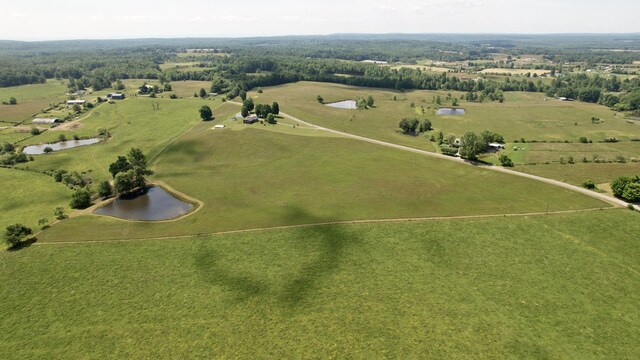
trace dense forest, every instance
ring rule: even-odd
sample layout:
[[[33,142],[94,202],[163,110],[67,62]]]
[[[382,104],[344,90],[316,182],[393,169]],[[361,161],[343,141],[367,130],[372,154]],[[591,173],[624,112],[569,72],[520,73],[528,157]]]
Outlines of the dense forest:
[[[212,82],[211,91],[234,97],[243,90],[304,80],[401,90],[416,89],[463,91],[469,93],[466,99],[483,100],[502,100],[502,93],[508,91],[544,92],[550,96],[560,96],[588,102],[598,102],[622,110],[638,110],[637,94],[640,89],[640,80],[610,76],[606,77],[567,73],[554,78],[549,84],[533,77],[517,77],[494,80],[482,78],[461,78],[445,73],[426,72],[413,68],[398,69],[362,62],[368,60],[414,64],[419,60],[458,62],[473,66],[498,67],[513,66],[513,62],[493,63],[493,54],[500,53],[515,57],[525,54],[540,54],[547,63],[528,67],[562,73],[562,64],[580,62],[589,66],[597,64],[632,64],[640,59],[640,37],[633,35],[520,36],[516,35],[343,35],[231,39],[149,39],[127,40],[25,42],[0,41],[0,87],[5,87],[44,82],[47,78],[69,79],[70,89],[94,88],[99,89],[110,87],[116,80],[132,78],[158,79],[162,82],[185,80],[203,80]],[[189,70],[174,69],[160,70],[161,63],[192,61],[198,64]],[[215,53],[204,53],[179,58],[175,55],[196,48],[215,49]]]

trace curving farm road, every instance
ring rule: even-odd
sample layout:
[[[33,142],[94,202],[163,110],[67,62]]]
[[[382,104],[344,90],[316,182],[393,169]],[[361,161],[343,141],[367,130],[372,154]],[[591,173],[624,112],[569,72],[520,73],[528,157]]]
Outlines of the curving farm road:
[[[605,194],[595,192],[581,187],[565,183],[560,181],[539,176],[516,171],[497,166],[469,161],[459,158],[436,153],[388,142],[348,133],[316,125],[280,111],[280,115],[313,128],[346,137],[379,145],[406,151],[450,161],[454,161],[484,168],[490,170],[513,175],[531,179],[560,187],[602,200],[618,207],[626,207],[629,205],[627,202]],[[640,211],[640,206],[634,205],[635,210]],[[240,103],[234,102],[230,102],[234,104],[241,105]]]

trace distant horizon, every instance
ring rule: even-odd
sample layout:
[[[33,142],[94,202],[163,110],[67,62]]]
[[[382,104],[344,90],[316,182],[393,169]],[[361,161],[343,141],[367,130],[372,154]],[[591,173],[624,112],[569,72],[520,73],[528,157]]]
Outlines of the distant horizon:
[[[382,33],[372,32],[350,32],[306,34],[259,35],[198,36],[159,36],[137,37],[71,38],[14,39],[6,38],[0,38],[0,41],[9,42],[24,42],[28,43],[45,42],[74,41],[101,41],[120,40],[124,41],[129,40],[168,40],[191,39],[249,39],[272,38],[301,37],[326,37],[349,36],[427,36],[431,35],[436,36],[529,36],[535,37],[538,36],[542,37],[547,36],[614,36],[618,35],[625,36],[639,36],[638,40],[640,41],[640,31],[633,32],[553,32],[545,33],[489,32],[386,32]]]
[[[13,3],[0,14],[0,38],[21,41],[97,40],[118,39],[179,38],[234,38],[288,36],[295,34],[306,36],[321,34],[381,33],[424,34],[440,33],[445,34],[624,34],[640,32],[637,20],[640,9],[640,2],[628,0],[610,0],[604,3],[594,0],[540,0],[533,4],[515,0],[353,0],[326,0],[319,5],[287,0],[273,0],[269,2],[246,0],[241,4],[200,0],[183,0],[178,3],[166,0],[143,0],[117,5],[77,0],[62,0],[54,2],[42,0],[30,0]]]

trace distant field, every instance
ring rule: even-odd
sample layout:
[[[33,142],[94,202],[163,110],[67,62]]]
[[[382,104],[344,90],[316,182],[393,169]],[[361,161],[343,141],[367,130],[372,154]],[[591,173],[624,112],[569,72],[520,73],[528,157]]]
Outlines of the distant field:
[[[150,241],[96,244],[36,245],[18,252],[0,252],[2,286],[0,290],[0,358],[214,358],[313,358],[317,357],[374,358],[384,355],[393,358],[582,358],[631,359],[636,357],[640,340],[640,265],[640,246],[632,234],[640,233],[640,216],[625,209],[574,214],[492,219],[316,227]]]
[[[30,119],[33,114],[37,114],[51,103],[56,103],[66,99],[67,86],[65,80],[49,80],[44,84],[38,84],[26,85],[14,87],[0,88],[0,125],[10,125],[5,123],[18,123]],[[14,97],[18,100],[18,105],[2,105],[1,101],[8,101],[10,97]]]
[[[483,69],[480,73],[486,73],[501,74],[524,75],[528,73],[540,75],[544,75],[551,72],[548,70],[524,69],[514,69],[494,68],[487,69]]]
[[[585,180],[589,179],[598,184],[609,183],[620,176],[627,176],[640,175],[640,163],[613,163],[585,164],[577,162],[574,164],[562,164],[556,163],[552,164],[526,165],[518,165],[513,169],[523,172],[564,181],[576,185],[581,185]]]
[[[35,161],[23,165],[40,170],[49,170],[62,169],[80,171],[92,170],[93,179],[111,178],[107,171],[108,166],[117,156],[125,153],[132,147],[139,147],[149,156],[153,156],[163,149],[167,144],[199,121],[198,109],[205,103],[213,107],[220,103],[211,100],[189,99],[175,100],[156,98],[129,98],[112,104],[104,104],[87,114],[88,118],[77,123],[79,127],[72,131],[50,131],[24,142],[23,145],[55,141],[63,133],[69,138],[74,134],[83,137],[96,136],[99,128],[108,129],[112,136],[107,142],[53,153],[46,155],[37,155]],[[153,103],[159,105],[159,110],[153,111]]]
[[[352,87],[333,84],[301,82],[263,89],[264,94],[250,93],[259,102],[279,101],[282,111],[334,129],[417,147],[434,151],[434,145],[425,138],[402,135],[398,130],[398,123],[403,117],[415,116],[415,109],[410,107],[411,102],[417,107],[424,107],[428,118],[432,120],[435,130],[460,136],[468,131],[480,132],[487,129],[504,135],[507,142],[522,138],[527,140],[576,141],[582,136],[597,141],[610,137],[621,139],[640,138],[640,126],[627,123],[623,116],[603,106],[578,102],[561,102],[554,99],[546,99],[542,93],[507,92],[505,103],[492,102],[476,103],[461,101],[459,106],[468,110],[465,116],[437,116],[433,114],[439,106],[432,101],[437,96],[441,96],[443,108],[452,103],[446,99],[447,91],[411,91],[401,92],[388,90]],[[323,95],[325,102],[336,101],[370,95],[376,99],[375,108],[361,111],[330,108],[317,103],[316,95]],[[599,124],[591,124],[592,115],[600,118],[604,121]],[[459,99],[461,93],[449,92]]]
[[[3,233],[6,226],[16,223],[20,223],[38,230],[38,219],[47,218],[51,224],[54,220],[53,211],[58,206],[66,207],[67,213],[72,191],[60,183],[56,183],[52,177],[32,172],[0,168],[0,200],[0,229]],[[4,249],[3,243],[0,249]]]

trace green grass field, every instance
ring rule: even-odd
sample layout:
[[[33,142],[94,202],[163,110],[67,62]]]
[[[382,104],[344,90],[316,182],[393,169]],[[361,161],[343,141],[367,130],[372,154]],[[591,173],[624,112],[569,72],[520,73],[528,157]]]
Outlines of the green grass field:
[[[41,235],[45,241],[119,239],[138,237],[172,236],[271,226],[350,220],[539,212],[591,208],[608,206],[601,201],[541,183],[491,171],[343,138],[318,136],[307,129],[284,128],[287,132],[258,124],[248,126],[237,124],[227,129],[210,129],[217,122],[230,122],[229,117],[237,111],[237,107],[226,104],[214,111],[219,120],[198,123],[193,129],[172,143],[152,165],[156,178],[191,197],[197,198],[205,204],[197,213],[177,221],[160,223],[129,222],[98,216],[85,216],[65,221]],[[296,209],[305,209],[310,216],[298,213]],[[104,168],[113,158],[110,151]],[[100,147],[95,146],[84,151],[98,151]],[[294,135],[300,130],[303,136]],[[531,190],[523,193],[523,187]],[[104,157],[95,155],[96,160]]]
[[[466,108],[467,114],[463,116],[437,116],[433,114],[439,105],[432,103],[434,96],[441,96],[443,108],[452,103],[444,100],[448,92],[422,91],[412,91],[400,92],[388,90],[361,88],[325,83],[300,82],[265,89],[263,94],[249,93],[257,102],[270,103],[277,100],[283,111],[321,125],[339,130],[426,149],[433,150],[433,146],[425,139],[402,135],[397,127],[400,120],[405,117],[416,116],[415,109],[410,107],[411,103],[426,109],[425,117],[431,119],[437,131],[442,131],[445,135],[450,133],[460,136],[468,131],[480,132],[487,129],[503,135],[508,142],[522,138],[529,140],[563,141],[567,140],[577,142],[581,136],[597,141],[610,137],[626,140],[640,137],[640,126],[626,122],[621,114],[616,113],[603,106],[578,102],[562,102],[552,99],[545,100],[544,94],[509,92],[505,94],[506,100],[503,104],[497,102],[475,103],[460,101],[460,107]],[[375,108],[361,111],[330,108],[317,103],[316,95],[322,95],[326,103],[370,95],[375,98]],[[599,124],[591,124],[592,115],[600,118],[604,121]],[[450,92],[453,96],[460,97],[460,93]],[[398,101],[393,101],[394,95]]]
[[[42,218],[48,219],[50,223],[54,222],[53,210],[60,205],[68,210],[72,191],[60,183],[56,183],[52,177],[38,173],[0,168],[0,200],[0,229],[4,230],[8,226],[15,223],[21,223],[37,231],[38,220]],[[3,243],[0,249],[4,249]]]
[[[308,358],[317,357],[376,358],[580,358],[636,358],[640,341],[640,275],[638,242],[628,235],[640,232],[638,214],[624,209],[591,213],[510,218],[315,227],[176,239],[114,243],[54,245],[37,244],[21,251],[0,253],[2,284],[0,291],[0,357],[5,358],[213,358]]]
[[[24,121],[30,119],[33,114],[37,114],[51,103],[56,103],[66,99],[67,86],[66,80],[49,80],[44,84],[37,84],[12,87],[0,88],[0,101],[8,101],[10,97],[14,97],[18,100],[18,105],[4,105],[0,104],[0,126],[23,122]]]

